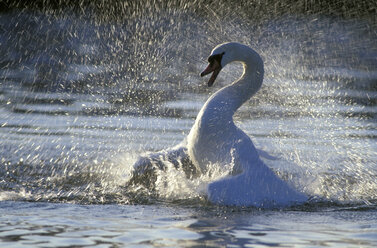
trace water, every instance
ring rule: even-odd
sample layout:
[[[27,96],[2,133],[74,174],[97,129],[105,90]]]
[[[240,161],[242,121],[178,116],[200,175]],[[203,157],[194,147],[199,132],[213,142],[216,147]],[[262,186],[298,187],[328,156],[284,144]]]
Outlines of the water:
[[[0,178],[1,246],[33,246],[37,247],[76,246],[227,246],[320,246],[375,247],[377,243],[377,183],[376,178],[377,138],[377,72],[376,21],[359,13],[345,12],[345,16],[292,13],[273,16],[257,12],[250,17],[249,6],[235,7],[226,1],[218,3],[222,8],[215,10],[202,2],[182,3],[153,6],[121,5],[107,6],[101,11],[92,6],[82,6],[82,10],[43,9],[39,11],[16,9],[0,14]],[[311,201],[301,206],[284,209],[268,210],[214,206],[206,200],[205,189],[207,183],[228,172],[213,167],[212,174],[190,179],[167,163],[168,170],[157,174],[153,190],[142,185],[128,185],[132,165],[140,155],[161,150],[180,143],[188,133],[199,110],[210,94],[239,76],[242,68],[236,64],[223,69],[213,88],[206,88],[206,82],[197,75],[206,65],[206,58],[214,46],[225,41],[236,41],[248,44],[260,53],[265,63],[265,80],[261,91],[239,110],[235,118],[237,124],[251,136],[257,147],[277,158],[264,160],[279,176],[310,196]],[[233,7],[240,12],[230,12]]]
[[[373,247],[376,243],[376,218],[375,209],[353,211],[353,209],[322,209],[318,211],[267,211],[213,208],[155,205],[90,205],[86,206],[66,204],[1,202],[1,210],[6,209],[7,214],[1,216],[0,236],[4,247],[34,246],[41,247],[83,247],[88,246],[95,247],[140,246],[149,247],[153,246],[186,247],[204,246],[213,247],[231,246],[240,247],[244,246],[259,247],[317,247],[322,246]]]

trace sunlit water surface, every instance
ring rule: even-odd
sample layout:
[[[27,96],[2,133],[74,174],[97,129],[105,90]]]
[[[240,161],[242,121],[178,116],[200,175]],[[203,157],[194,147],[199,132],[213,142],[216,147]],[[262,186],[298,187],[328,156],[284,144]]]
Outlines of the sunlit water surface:
[[[240,16],[219,17],[206,8],[198,13],[173,8],[155,10],[154,14],[144,15],[137,11],[119,21],[102,21],[70,15],[56,15],[13,11],[0,15],[0,51],[2,55],[0,70],[0,235],[1,245],[6,247],[33,246],[47,247],[68,246],[96,246],[100,247],[141,245],[150,246],[221,246],[230,245],[247,246],[307,246],[377,247],[377,165],[377,92],[377,60],[376,35],[368,21],[334,19],[322,16],[286,17],[254,23]],[[212,174],[190,179],[167,162],[167,170],[158,173],[154,190],[138,185],[127,185],[133,164],[140,155],[168,148],[180,143],[188,133],[199,110],[209,95],[241,74],[241,67],[236,64],[223,69],[213,89],[208,89],[198,74],[206,65],[206,58],[214,45],[231,40],[246,43],[256,49],[264,58],[266,75],[263,87],[257,95],[241,108],[235,117],[236,123],[251,136],[257,147],[275,157],[264,162],[281,177],[312,198],[307,204],[287,209],[269,210],[212,206],[206,199],[205,189],[208,182],[228,173],[213,167]]]

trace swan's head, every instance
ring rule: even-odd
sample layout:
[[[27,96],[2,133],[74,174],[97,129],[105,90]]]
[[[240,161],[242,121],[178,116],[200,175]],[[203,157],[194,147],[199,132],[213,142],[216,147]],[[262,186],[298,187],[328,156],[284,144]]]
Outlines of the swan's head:
[[[205,70],[199,75],[202,77],[211,73],[212,74],[208,82],[208,87],[212,86],[218,75],[223,67],[227,64],[233,61],[238,60],[244,60],[242,59],[245,55],[245,51],[246,53],[252,49],[242,44],[234,42],[229,42],[227,43],[221,44],[217,46],[212,50],[211,54],[208,59],[209,64]]]
[[[215,54],[212,52],[208,59],[209,64],[205,70],[200,74],[201,76],[202,77],[212,72],[213,72],[208,82],[208,87],[212,86],[219,73],[223,67],[222,64],[222,57],[224,56],[225,52],[217,53]]]

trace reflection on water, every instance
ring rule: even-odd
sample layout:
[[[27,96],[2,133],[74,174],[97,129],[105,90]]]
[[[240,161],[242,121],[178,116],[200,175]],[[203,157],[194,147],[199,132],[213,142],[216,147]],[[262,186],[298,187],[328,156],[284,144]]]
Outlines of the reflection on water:
[[[283,211],[265,211],[236,209],[196,208],[183,208],[179,206],[167,206],[91,205],[86,206],[62,204],[1,202],[0,209],[8,209],[7,217],[1,216],[0,233],[0,239],[3,245],[10,247],[15,244],[24,246],[43,247],[86,247],[101,246],[105,247],[120,246],[159,246],[200,247],[247,246],[260,247],[321,246],[374,247],[377,243],[375,233],[377,229],[375,211],[353,211],[347,208],[340,211],[334,211],[330,208],[324,208],[317,212]]]

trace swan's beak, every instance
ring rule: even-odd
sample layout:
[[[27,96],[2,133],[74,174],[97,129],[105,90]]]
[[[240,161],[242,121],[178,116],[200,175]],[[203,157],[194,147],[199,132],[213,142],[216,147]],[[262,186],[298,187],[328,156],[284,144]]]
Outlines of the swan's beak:
[[[219,64],[216,60],[212,62],[214,63],[210,63],[207,67],[200,75],[202,77],[209,74],[209,73],[213,72],[213,73],[210,78],[208,82],[208,85],[210,88],[213,84],[218,75],[221,70],[222,69],[220,64]]]

